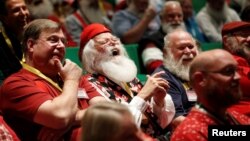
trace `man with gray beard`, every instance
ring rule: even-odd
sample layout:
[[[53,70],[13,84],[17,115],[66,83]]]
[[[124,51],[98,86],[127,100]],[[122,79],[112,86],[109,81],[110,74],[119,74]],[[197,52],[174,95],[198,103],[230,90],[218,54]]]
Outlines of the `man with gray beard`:
[[[179,2],[177,1],[168,1],[166,2],[165,2],[162,10],[160,14],[162,23],[160,29],[156,32],[147,38],[143,39],[139,44],[139,51],[142,56],[142,61],[145,67],[146,67],[147,73],[151,74],[156,68],[162,64],[163,59],[163,55],[162,51],[163,49],[164,43],[163,39],[166,34],[171,32],[176,29],[180,28],[184,30],[185,30],[185,26],[183,20],[183,14],[181,6]]]
[[[238,65],[239,71],[237,72],[241,75],[240,84],[243,97],[242,101],[241,101],[236,105],[231,108],[231,109],[235,109],[246,115],[250,116],[250,92],[249,94],[250,88],[249,89],[250,83],[250,24],[249,22],[235,21],[236,22],[231,22],[224,25],[222,31],[223,44],[223,48],[231,53],[236,61],[238,62]]]
[[[138,126],[140,126],[145,133],[155,138],[162,138],[165,133],[166,135],[166,128],[172,120],[175,112],[173,102],[171,98],[167,93],[169,86],[167,81],[159,76],[164,73],[162,72],[157,73],[152,76],[148,76],[148,79],[144,87],[136,77],[137,69],[133,61],[129,59],[126,52],[119,39],[111,34],[111,31],[101,24],[95,23],[87,26],[82,33],[79,54],[80,59],[83,63],[84,69],[89,73],[81,79],[80,86],[88,83],[93,87],[83,87],[88,95],[98,94],[103,96],[108,101],[112,101],[127,105],[130,109]]]
[[[192,89],[189,84],[189,73],[190,63],[199,52],[199,48],[196,43],[194,39],[190,34],[185,31],[181,30],[176,30],[164,36],[164,41],[165,45],[163,49],[164,54],[163,55],[164,57],[163,64],[155,70],[153,74],[163,71],[166,72],[160,76],[169,82],[169,87],[168,92],[172,98],[175,106],[176,113],[174,118],[171,124],[172,126],[172,130],[175,129],[178,124],[182,122],[196,101],[196,95]]]

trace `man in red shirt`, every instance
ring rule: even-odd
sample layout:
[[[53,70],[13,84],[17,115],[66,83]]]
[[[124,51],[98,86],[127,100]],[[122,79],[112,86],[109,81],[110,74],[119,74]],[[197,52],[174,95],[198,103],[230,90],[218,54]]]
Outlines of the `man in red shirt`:
[[[223,48],[231,53],[234,57],[237,62],[238,62],[239,72],[241,76],[240,84],[243,95],[243,100],[238,104],[231,108],[236,109],[245,114],[249,116],[250,116],[250,86],[250,36],[250,23],[246,22],[238,21],[234,21],[236,22],[231,22],[224,25],[222,31],[223,44]]]
[[[87,95],[84,89],[79,89],[79,81],[82,74],[82,69],[74,63],[68,59],[64,60],[66,42],[66,38],[59,24],[50,20],[45,19],[33,20],[24,30],[24,36],[23,40],[25,61],[21,70],[7,78],[4,82],[0,90],[0,104],[3,115],[6,121],[23,141],[50,140],[70,140],[70,141],[78,139],[78,130],[81,125],[81,120],[85,111],[82,109],[87,107],[88,102],[92,102],[92,98],[99,95]]]

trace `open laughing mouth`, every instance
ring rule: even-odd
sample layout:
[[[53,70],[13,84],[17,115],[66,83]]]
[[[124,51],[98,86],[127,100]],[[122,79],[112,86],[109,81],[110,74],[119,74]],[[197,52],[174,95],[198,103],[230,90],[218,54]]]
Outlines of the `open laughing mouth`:
[[[185,58],[181,60],[184,62],[189,62],[193,60],[193,58]]]
[[[119,50],[115,48],[116,49],[113,49],[111,50],[112,54],[112,56],[115,56],[120,55],[120,51]]]

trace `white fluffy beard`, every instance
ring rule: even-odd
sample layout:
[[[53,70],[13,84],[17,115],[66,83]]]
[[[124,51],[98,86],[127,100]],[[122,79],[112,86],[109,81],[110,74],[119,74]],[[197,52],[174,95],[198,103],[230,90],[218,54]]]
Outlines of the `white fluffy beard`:
[[[118,84],[121,82],[129,82],[133,80],[136,77],[137,73],[137,68],[134,62],[129,58],[125,49],[121,43],[114,46],[106,46],[105,52],[99,52],[92,47],[88,47],[93,45],[93,41],[92,43],[90,42],[87,47],[86,50],[85,54],[88,54],[89,57],[84,57],[89,59],[87,60],[92,60],[92,64],[87,63],[86,66],[88,66],[90,72],[96,72],[104,75],[113,81]],[[93,65],[92,67],[90,66]]]
[[[191,53],[190,56],[183,55],[180,59],[179,61],[176,61],[171,53],[168,53],[166,58],[164,59],[163,64],[165,68],[166,68],[172,73],[180,78],[184,80],[189,81],[189,74],[190,64],[184,65],[183,64],[183,59],[192,57],[193,59],[193,55]]]
[[[104,75],[119,85],[120,82],[129,82],[133,80],[136,77],[137,73],[137,68],[133,60],[129,59],[127,53],[125,49],[121,43],[114,46],[106,46],[105,48],[105,52],[99,52],[95,49],[93,40],[90,40],[86,45],[82,55],[83,65],[88,72],[91,73],[99,73]]]
[[[113,56],[109,57],[111,59],[105,59],[101,60],[99,64],[96,64],[99,66],[99,70],[101,70],[104,75],[113,81],[117,83],[122,82],[129,82],[133,80],[136,76],[137,72],[137,69],[135,63],[131,60],[125,56],[121,55],[117,56]]]
[[[166,23],[162,23],[162,30],[166,33],[170,33],[175,30],[178,29],[186,30],[186,28],[184,24],[184,22],[182,22],[179,24]]]

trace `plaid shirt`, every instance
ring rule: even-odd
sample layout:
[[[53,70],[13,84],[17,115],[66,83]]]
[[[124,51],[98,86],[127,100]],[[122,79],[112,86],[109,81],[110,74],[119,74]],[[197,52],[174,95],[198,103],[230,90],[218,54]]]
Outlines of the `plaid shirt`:
[[[104,76],[99,74],[93,74],[88,76],[88,81],[94,85],[104,93],[104,95],[110,99],[120,103],[122,102],[126,102],[129,103],[132,99],[133,97],[137,95],[142,88],[143,86],[139,80],[139,79],[136,78],[130,82],[127,82],[126,84],[130,90],[131,90],[132,94],[128,94],[128,92],[118,85]],[[142,123],[141,127],[142,129],[146,134],[151,136],[154,137],[161,135],[163,131],[162,130],[159,124],[157,123],[158,117],[153,113],[151,108],[149,107],[144,113],[148,119],[148,122],[146,123]]]
[[[2,123],[0,126],[0,141],[13,141],[13,139],[11,135],[7,129]]]

